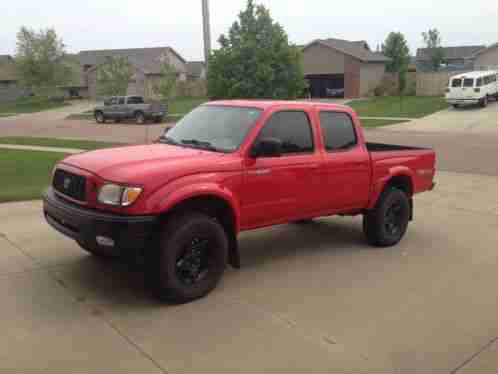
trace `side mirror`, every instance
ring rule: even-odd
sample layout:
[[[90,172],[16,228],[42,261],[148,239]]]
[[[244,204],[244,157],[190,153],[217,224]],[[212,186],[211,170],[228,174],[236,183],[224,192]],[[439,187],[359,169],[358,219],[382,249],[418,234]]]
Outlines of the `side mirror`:
[[[263,138],[259,143],[254,146],[251,151],[251,157],[255,158],[262,157],[280,157],[282,153],[282,140],[275,138]]]

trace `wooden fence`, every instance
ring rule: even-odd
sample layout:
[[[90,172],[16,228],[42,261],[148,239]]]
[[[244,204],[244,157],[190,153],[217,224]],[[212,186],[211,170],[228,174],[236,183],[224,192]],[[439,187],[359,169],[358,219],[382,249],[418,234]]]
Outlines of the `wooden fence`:
[[[417,72],[416,81],[416,92],[417,96],[441,96],[445,94],[445,89],[447,88],[450,77],[463,73],[468,71],[453,71],[449,72]]]

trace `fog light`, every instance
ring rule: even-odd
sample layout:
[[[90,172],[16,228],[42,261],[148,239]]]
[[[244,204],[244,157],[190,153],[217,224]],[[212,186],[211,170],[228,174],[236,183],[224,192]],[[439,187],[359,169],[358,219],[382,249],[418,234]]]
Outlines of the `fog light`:
[[[110,247],[114,247],[115,243],[113,239],[107,237],[101,236],[97,236],[96,239],[97,244],[101,246]]]

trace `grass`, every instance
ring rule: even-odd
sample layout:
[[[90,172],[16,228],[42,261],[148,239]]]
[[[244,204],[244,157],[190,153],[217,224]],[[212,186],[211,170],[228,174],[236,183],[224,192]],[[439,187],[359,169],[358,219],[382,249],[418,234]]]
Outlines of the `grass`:
[[[50,185],[51,171],[54,165],[66,155],[62,153],[29,151],[9,150],[2,149],[0,153],[0,179],[2,182],[2,187],[0,190],[0,203],[7,202],[40,199],[43,191]]]
[[[184,115],[188,113],[196,107],[210,100],[205,97],[198,97],[194,98],[190,97],[184,97],[182,98],[175,98],[169,101],[169,113],[176,115]]]
[[[347,104],[356,111],[360,117],[395,117],[420,118],[449,107],[443,97],[432,97],[410,96],[402,97],[401,101],[399,97],[388,96],[386,97],[377,97],[370,99],[353,101]]]
[[[379,127],[383,126],[396,124],[408,122],[408,121],[393,120],[375,119],[360,119],[360,121],[362,125],[362,127],[366,128]]]
[[[31,97],[19,99],[11,102],[5,103],[0,103],[0,116],[6,116],[19,114],[24,113],[33,113],[51,109],[58,108],[68,105],[70,105],[64,102],[57,102],[49,101],[48,98],[37,97]]]
[[[124,144],[84,140],[68,139],[47,138],[27,137],[0,137],[0,144],[22,145],[67,148],[87,150],[92,150],[106,148],[110,148],[122,145]]]

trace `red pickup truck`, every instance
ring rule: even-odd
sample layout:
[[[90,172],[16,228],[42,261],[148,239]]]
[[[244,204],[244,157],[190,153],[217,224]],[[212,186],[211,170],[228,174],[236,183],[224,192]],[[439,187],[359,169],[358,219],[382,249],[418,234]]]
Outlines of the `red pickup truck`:
[[[145,261],[145,274],[148,284],[158,297],[175,302],[187,302],[204,296],[216,286],[228,263],[235,267],[240,267],[237,236],[242,231],[280,224],[305,222],[317,217],[336,215],[363,215],[363,229],[368,243],[375,246],[389,246],[397,244],[402,238],[413,215],[413,194],[434,189],[435,154],[432,150],[394,145],[366,143],[358,117],[349,107],[325,103],[264,101],[221,101],[208,103],[195,109],[170,130],[165,130],[156,143],[87,152],[67,157],[54,168],[52,185],[44,195],[44,214],[48,223],[60,232],[77,241],[82,248],[98,256],[107,257],[131,253],[140,254]]]

